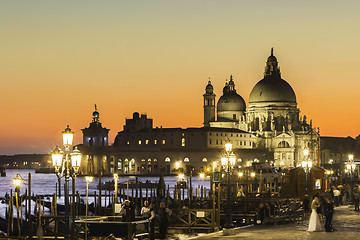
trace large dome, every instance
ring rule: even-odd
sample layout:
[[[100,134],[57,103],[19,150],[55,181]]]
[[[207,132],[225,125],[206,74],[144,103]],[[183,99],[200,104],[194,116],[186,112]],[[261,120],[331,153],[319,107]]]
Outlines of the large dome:
[[[250,94],[249,103],[266,102],[285,102],[296,103],[296,96],[294,91],[290,85],[286,81],[282,79],[278,76],[266,76],[255,85]]]
[[[281,78],[280,70],[278,67],[278,63],[276,58],[273,54],[273,49],[271,49],[271,55],[268,57],[265,68],[264,78],[255,85],[250,94],[249,100],[249,104],[254,103],[274,102],[283,103],[296,103],[296,97],[295,93],[290,85],[286,81]]]
[[[220,111],[245,111],[246,107],[246,105],[244,99],[239,95],[237,93],[231,92],[232,93],[227,93],[220,97],[217,104],[217,110]]]

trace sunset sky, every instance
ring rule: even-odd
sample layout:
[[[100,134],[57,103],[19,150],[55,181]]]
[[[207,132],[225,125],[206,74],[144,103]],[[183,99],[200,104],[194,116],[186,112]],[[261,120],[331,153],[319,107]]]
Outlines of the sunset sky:
[[[256,83],[262,79],[266,60],[272,46],[280,65],[282,76],[294,89],[302,116],[306,115],[320,131],[322,136],[356,136],[360,134],[360,106],[359,102],[360,76],[360,1],[266,1],[219,1],[207,0],[155,1],[98,1],[87,0],[81,1],[0,1],[0,75],[1,87],[0,100],[2,113],[0,128],[0,154],[37,153],[48,153],[61,143],[61,133],[68,123],[75,132],[75,143],[82,143],[81,129],[88,126],[96,103],[104,126],[110,129],[110,143],[112,143],[117,132],[122,130],[126,118],[131,117],[133,112],[145,113],[154,120],[154,126],[173,127],[201,127],[203,120],[202,96],[209,77],[212,81],[218,98],[221,94],[226,79],[233,74],[237,92],[248,102],[249,94]]]

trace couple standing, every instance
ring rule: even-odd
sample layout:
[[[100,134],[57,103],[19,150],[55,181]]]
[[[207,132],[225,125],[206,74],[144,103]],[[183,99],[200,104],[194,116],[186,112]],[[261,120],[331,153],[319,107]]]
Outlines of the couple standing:
[[[321,220],[322,216],[321,201],[318,197],[315,197],[311,205],[312,212],[310,217],[309,226],[307,231],[313,232],[316,231],[322,231]],[[325,228],[326,232],[330,232],[333,231],[331,223],[333,214],[333,204],[329,198],[325,198],[325,202],[323,204],[323,209],[325,217]]]

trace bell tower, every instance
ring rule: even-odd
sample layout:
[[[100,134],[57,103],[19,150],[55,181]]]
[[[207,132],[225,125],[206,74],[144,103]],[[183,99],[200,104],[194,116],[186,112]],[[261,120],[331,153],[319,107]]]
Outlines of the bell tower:
[[[209,80],[205,90],[206,90],[206,93],[203,95],[204,99],[204,126],[210,126],[209,122],[211,122],[215,121],[215,98],[216,96],[213,91],[213,87],[210,80]]]

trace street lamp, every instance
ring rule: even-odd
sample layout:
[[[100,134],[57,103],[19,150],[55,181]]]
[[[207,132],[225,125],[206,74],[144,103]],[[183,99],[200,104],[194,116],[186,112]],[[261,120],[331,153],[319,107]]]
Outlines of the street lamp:
[[[308,175],[312,167],[312,163],[308,157],[309,153],[309,150],[308,149],[304,149],[303,152],[304,156],[304,160],[302,162],[302,164],[301,164],[306,174],[306,194],[310,193],[308,191]]]
[[[351,154],[349,154],[348,157],[349,162],[346,165],[348,172],[349,170],[350,176],[350,204],[352,204],[354,203],[353,194],[353,172],[355,171],[356,167],[356,166],[353,159],[354,159],[354,156]]]
[[[88,189],[89,183],[93,181],[93,177],[91,176],[86,176],[85,179],[87,183],[86,192],[86,211],[85,226],[85,240],[87,240],[87,226],[88,210]]]
[[[234,226],[232,222],[231,213],[231,198],[230,196],[231,192],[230,173],[231,168],[235,166],[236,161],[236,157],[232,151],[232,144],[230,143],[226,143],[225,146],[225,156],[221,158],[221,163],[223,167],[226,171],[227,177],[227,189],[226,216],[226,222],[224,228],[234,228]]]
[[[65,190],[64,188],[65,196],[65,232],[64,237],[66,240],[70,239],[69,216],[69,181],[70,177],[75,178],[76,174],[79,170],[81,162],[81,153],[76,147],[70,155],[70,148],[72,145],[74,132],[70,129],[68,124],[66,129],[62,132],[63,136],[63,143],[65,150],[65,154],[62,153],[61,149],[57,146],[52,154],[53,164],[55,168],[57,175],[59,179],[63,177],[65,178]]]
[[[20,185],[22,184],[23,180],[23,179],[20,174],[17,174],[15,178],[13,178],[13,183],[15,187],[15,198],[17,211],[17,215],[18,233],[19,238],[21,235],[20,221],[19,216],[19,201]]]

